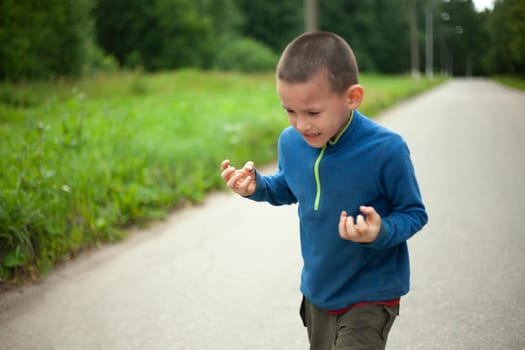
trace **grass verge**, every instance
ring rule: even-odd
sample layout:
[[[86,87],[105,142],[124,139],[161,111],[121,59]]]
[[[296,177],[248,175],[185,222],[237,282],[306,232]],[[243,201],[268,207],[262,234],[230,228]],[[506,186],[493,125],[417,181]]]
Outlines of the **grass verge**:
[[[183,70],[149,75],[138,72],[114,74],[75,81],[62,80],[51,83],[17,84],[0,83],[0,256],[0,282],[14,283],[28,277],[35,279],[46,273],[58,262],[69,259],[84,249],[125,238],[129,225],[141,225],[164,216],[179,205],[201,201],[206,193],[222,187],[218,168],[221,160],[228,157],[236,165],[250,159],[261,165],[275,161],[277,137],[287,122],[276,95],[273,74],[246,75]],[[371,116],[403,99],[440,83],[444,79],[414,80],[407,76],[363,75],[361,81],[366,91],[362,112]]]
[[[518,89],[522,91],[525,91],[525,79],[524,77],[512,76],[508,76],[496,75],[498,76],[493,76],[492,78],[502,84],[508,86]]]

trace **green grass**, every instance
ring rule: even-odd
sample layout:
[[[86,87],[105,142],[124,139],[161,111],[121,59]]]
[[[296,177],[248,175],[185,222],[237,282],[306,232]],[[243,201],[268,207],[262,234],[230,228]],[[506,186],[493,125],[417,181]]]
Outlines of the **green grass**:
[[[492,78],[502,84],[508,86],[518,89],[522,91],[525,91],[525,78],[523,77],[511,76],[503,76],[499,75],[501,76],[493,76]]]
[[[246,75],[183,70],[149,75],[138,72],[102,76],[76,81],[59,80],[52,83],[0,84],[0,244],[0,281],[15,281],[28,276],[35,278],[48,271],[57,263],[87,248],[124,238],[130,225],[139,225],[161,218],[180,204],[200,202],[209,191],[223,188],[219,175],[219,162],[226,157],[238,165],[249,159],[260,165],[275,161],[277,137],[287,122],[276,94],[273,74]],[[365,102],[361,111],[372,116],[380,110],[391,106],[398,101],[440,83],[442,79],[416,81],[404,76],[364,76],[361,82],[365,88]]]

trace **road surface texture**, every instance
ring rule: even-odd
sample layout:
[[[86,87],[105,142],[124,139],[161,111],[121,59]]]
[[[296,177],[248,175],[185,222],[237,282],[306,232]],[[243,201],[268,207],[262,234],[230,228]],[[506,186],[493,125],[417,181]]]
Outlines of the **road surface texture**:
[[[204,204],[177,211],[164,222],[134,233],[124,242],[87,253],[54,270],[43,282],[3,293],[0,297],[0,350],[57,349],[64,350],[87,349],[189,349],[240,350],[307,349],[306,334],[297,314],[301,297],[298,288],[301,263],[295,206],[277,207],[248,201],[228,193],[217,193],[209,196]],[[430,218],[429,224],[409,242],[412,266],[412,291],[402,300],[401,313],[391,332],[388,350],[423,349],[525,349],[525,134],[525,94],[486,80],[452,80],[435,89],[402,103],[381,115],[378,121],[403,135],[408,142]]]

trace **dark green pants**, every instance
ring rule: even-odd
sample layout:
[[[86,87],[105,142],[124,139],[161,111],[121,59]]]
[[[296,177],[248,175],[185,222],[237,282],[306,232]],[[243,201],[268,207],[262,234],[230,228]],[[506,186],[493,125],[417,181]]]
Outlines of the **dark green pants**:
[[[318,308],[312,304],[304,297],[301,307],[301,316],[306,327],[310,344],[310,350],[385,350],[388,334],[399,311],[399,306],[369,305],[359,306],[339,315],[332,315]]]

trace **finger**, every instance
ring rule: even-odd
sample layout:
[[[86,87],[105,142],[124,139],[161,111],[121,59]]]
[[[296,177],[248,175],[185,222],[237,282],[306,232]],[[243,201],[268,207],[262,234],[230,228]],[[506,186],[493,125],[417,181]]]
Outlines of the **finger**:
[[[366,225],[365,219],[363,215],[358,215],[356,219],[356,225],[358,230],[361,231],[365,229],[366,229],[367,223]]]
[[[360,206],[360,211],[366,216],[374,215],[378,215],[374,208],[370,206]]]
[[[361,212],[366,215],[366,221],[370,224],[377,224],[381,222],[381,218],[380,216],[373,207],[369,206],[361,206],[360,209]]]
[[[347,239],[346,236],[347,236],[346,229],[346,221],[347,215],[346,211],[342,211],[340,217],[340,219],[338,227],[339,233],[341,237]]]
[[[249,193],[249,187],[252,180],[252,178],[251,176],[247,176],[246,178],[239,181],[238,184],[240,192],[245,193]]]
[[[221,164],[221,170],[223,170],[223,171],[227,169],[230,165],[230,160],[223,160]]]
[[[254,169],[254,165],[253,161],[249,161],[247,162],[246,162],[243,168],[245,170],[249,172],[252,172]]]
[[[233,190],[235,190],[239,188],[239,182],[243,176],[244,176],[242,172],[237,171],[236,172],[234,168],[231,170],[233,174],[229,176],[230,177],[226,179],[227,183],[226,182],[227,187]],[[229,170],[225,170],[225,172],[231,171]]]
[[[353,240],[355,240],[358,235],[358,234],[355,227],[354,219],[352,216],[348,216],[346,219],[345,225],[345,229],[348,239]]]
[[[229,181],[234,173],[235,173],[236,169],[230,166],[227,167],[227,168],[222,171],[221,176],[222,177],[224,181]]]

